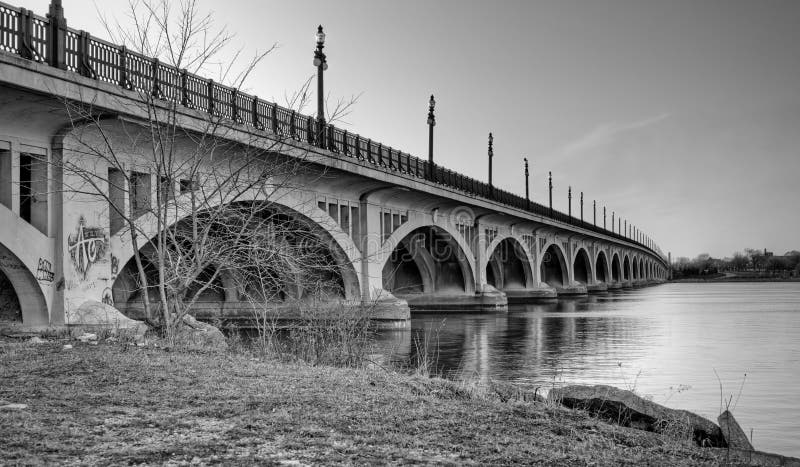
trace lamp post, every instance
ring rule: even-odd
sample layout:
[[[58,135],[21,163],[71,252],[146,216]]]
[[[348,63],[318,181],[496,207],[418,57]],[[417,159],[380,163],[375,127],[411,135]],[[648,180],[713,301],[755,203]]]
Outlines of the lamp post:
[[[524,157],[524,164],[525,182],[526,202],[526,206],[529,211],[530,208],[530,202],[529,179],[529,166],[528,159]]]
[[[616,212],[612,211],[612,223],[611,221],[612,229],[612,233],[616,233],[614,230],[616,225],[615,222],[615,213]]]
[[[580,219],[582,223],[584,219],[584,194],[581,190],[580,195]]]
[[[596,200],[593,200],[593,225],[596,226],[597,224],[597,217]]]
[[[490,131],[488,139],[488,182],[491,192],[492,197],[494,193],[493,191],[492,172],[493,146],[493,136]]]
[[[325,143],[324,131],[325,127],[324,102],[324,79],[323,81],[324,72],[328,67],[325,53],[323,53],[325,38],[322,25],[319,25],[316,35],[316,43],[317,47],[314,53],[313,65],[317,67],[317,121],[318,129],[317,134],[320,147],[325,148]]]
[[[607,218],[606,213],[606,208],[604,205],[603,210],[603,228],[607,230],[607,226],[606,222]]]
[[[553,198],[552,194],[553,192],[552,173],[553,172],[549,171],[549,214],[551,218],[553,215]]]
[[[434,95],[432,94],[429,101],[429,109],[427,121],[429,128],[429,135],[428,158],[429,165],[428,166],[428,179],[431,180],[433,179],[434,170],[433,149],[434,127],[436,123],[434,113],[435,103]]]
[[[569,186],[568,189],[568,214],[571,219],[571,205],[572,199],[571,186]]]

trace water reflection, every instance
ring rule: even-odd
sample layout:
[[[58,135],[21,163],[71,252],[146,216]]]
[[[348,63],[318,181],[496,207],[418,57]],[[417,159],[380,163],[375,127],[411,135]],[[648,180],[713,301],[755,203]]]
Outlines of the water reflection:
[[[749,375],[736,414],[746,431],[754,427],[756,447],[800,456],[800,446],[796,440],[800,434],[800,396],[795,389],[800,377],[800,319],[800,283],[781,284],[677,284],[513,307],[508,314],[426,315],[414,317],[411,330],[383,333],[381,342],[395,363],[413,366],[424,352],[442,375],[471,377],[485,382],[491,379],[510,381],[524,386],[546,388],[569,383],[606,384],[632,389],[671,406],[692,410],[713,419],[719,412],[719,374],[726,395],[737,392],[745,372]]]

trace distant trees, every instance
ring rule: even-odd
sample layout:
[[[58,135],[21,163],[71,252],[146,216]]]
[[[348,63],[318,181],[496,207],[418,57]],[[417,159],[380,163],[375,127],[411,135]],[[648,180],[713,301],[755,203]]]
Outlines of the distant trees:
[[[794,250],[787,252],[781,256],[776,256],[764,250],[751,248],[746,248],[742,251],[736,252],[731,257],[720,259],[714,258],[705,252],[692,259],[685,257],[678,257],[673,264],[673,277],[677,278],[686,277],[706,277],[727,272],[746,273],[750,274],[771,276],[776,275],[800,275],[800,251]]]

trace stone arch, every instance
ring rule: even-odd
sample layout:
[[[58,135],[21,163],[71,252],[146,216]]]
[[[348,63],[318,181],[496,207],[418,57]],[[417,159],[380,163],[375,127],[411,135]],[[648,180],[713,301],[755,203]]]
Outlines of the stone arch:
[[[16,254],[4,244],[0,242],[0,285],[3,289],[0,295],[0,306],[5,307],[8,313],[2,317],[14,320],[20,320],[26,325],[44,325],[49,323],[48,306],[40,285],[34,275]]]
[[[533,286],[534,276],[531,266],[531,256],[524,243],[517,238],[512,236],[496,237],[487,249],[487,260],[486,271],[487,283],[499,289],[523,289]]]
[[[639,280],[643,280],[647,279],[645,272],[644,260],[640,256],[639,263]]]
[[[390,255],[384,261],[382,271],[383,288],[398,295],[420,293],[474,293],[474,274],[469,263],[465,259],[465,252],[451,233],[439,225],[424,225],[413,229],[400,239]]]
[[[613,282],[621,282],[623,279],[622,266],[621,266],[619,254],[615,252],[612,256],[612,261],[611,268],[612,278]]]
[[[276,193],[270,201],[275,210],[296,220],[308,228],[328,245],[332,256],[338,266],[344,282],[344,291],[346,300],[356,300],[361,298],[361,271],[356,266],[361,260],[361,253],[352,240],[328,214],[320,209],[312,202],[301,197],[299,193],[292,191]],[[130,240],[130,236],[123,233],[118,233],[111,238],[111,251],[118,259],[118,264],[123,265],[133,258],[133,250]],[[137,218],[137,224],[143,237],[153,238],[158,234],[156,217],[149,213]],[[264,198],[255,190],[237,197],[237,203],[259,201]],[[188,195],[184,195],[177,200],[177,206],[188,206]],[[223,203],[218,199],[213,203],[208,203],[209,208],[213,209]],[[179,214],[183,220],[189,213],[185,210]]]
[[[302,273],[283,268],[281,274],[264,288],[254,287],[247,281],[236,281],[237,277],[241,279],[241,270],[234,271],[219,269],[217,265],[209,265],[198,273],[197,279],[216,277],[207,288],[191,284],[186,294],[187,299],[199,293],[193,313],[197,317],[209,318],[220,315],[228,306],[236,311],[246,307],[250,299],[256,297],[248,292],[258,293],[257,300],[284,302],[287,298],[338,299],[360,299],[360,290],[357,276],[353,265],[346,262],[346,254],[336,248],[337,244],[324,229],[306,217],[281,206],[272,209],[265,209],[262,220],[272,223],[274,219],[288,223],[285,232],[280,234],[278,241],[293,248],[311,248],[315,257],[320,259],[320,267],[310,270],[302,267]],[[113,304],[131,317],[144,317],[142,294],[147,293],[154,302],[158,302],[158,290],[143,291],[132,252],[126,262],[118,261],[122,266],[111,287]],[[158,283],[158,271],[149,259],[154,251],[152,243],[139,241],[144,244],[140,249],[145,274],[148,278],[148,284]],[[320,242],[304,246],[310,237],[317,237]],[[259,264],[265,274],[270,270],[271,265]],[[250,200],[236,203],[247,207]]]
[[[546,283],[551,286],[556,287],[569,286],[569,271],[566,256],[561,246],[554,242],[550,242],[543,250],[544,252],[539,260],[540,273],[541,281]]]
[[[631,279],[635,281],[640,279],[640,274],[639,261],[635,255],[632,259],[632,272]]]
[[[622,279],[626,282],[633,280],[631,276],[632,274],[632,267],[630,258],[628,254],[625,254],[622,266],[622,275],[623,273]]]
[[[475,277],[476,265],[472,249],[455,226],[445,220],[437,222],[430,222],[422,218],[410,219],[399,227],[386,239],[382,243],[380,248],[373,256],[373,261],[385,266],[395,251],[412,232],[422,228],[432,228],[442,233],[446,233],[450,251],[456,254],[461,272],[464,277],[464,291],[470,294],[475,292]],[[431,290],[435,289],[435,285]]]
[[[610,266],[608,262],[606,254],[603,250],[599,250],[596,258],[595,265],[595,277],[597,282],[602,282],[604,283],[609,282],[611,276],[610,271]]]
[[[585,248],[581,247],[576,252],[573,261],[573,276],[574,280],[584,285],[588,285],[592,283],[593,271],[592,263],[588,253]]]

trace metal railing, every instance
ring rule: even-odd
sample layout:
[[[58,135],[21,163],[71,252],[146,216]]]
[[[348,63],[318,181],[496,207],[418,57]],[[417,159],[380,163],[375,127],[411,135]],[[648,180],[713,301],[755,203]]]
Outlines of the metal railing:
[[[43,18],[23,8],[18,8],[0,2],[0,50],[101,81],[143,93],[193,109],[312,145],[358,163],[391,172],[395,172],[460,191],[470,196],[485,198],[524,211],[641,246],[667,261],[662,252],[653,242],[642,242],[582,220],[435,164],[363,137],[328,124],[320,125],[316,119],[247,94],[161,62],[156,58],[151,58],[91,36],[88,32],[67,28],[63,16]]]

